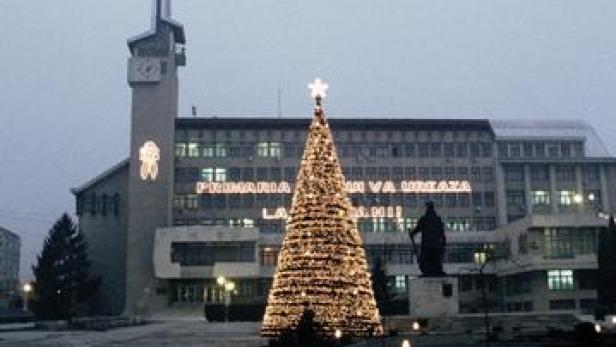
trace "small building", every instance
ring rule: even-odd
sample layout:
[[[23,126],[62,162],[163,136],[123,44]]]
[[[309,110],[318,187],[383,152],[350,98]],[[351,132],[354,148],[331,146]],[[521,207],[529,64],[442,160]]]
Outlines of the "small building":
[[[19,294],[19,274],[20,252],[20,237],[16,234],[4,228],[0,227],[0,308],[6,308],[11,306]]]

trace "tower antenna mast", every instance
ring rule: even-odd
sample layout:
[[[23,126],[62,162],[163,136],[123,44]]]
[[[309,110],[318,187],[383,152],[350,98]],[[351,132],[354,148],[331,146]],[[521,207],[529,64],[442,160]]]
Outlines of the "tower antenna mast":
[[[282,91],[279,85],[277,88],[277,114],[278,118],[282,118],[283,114],[282,105]]]

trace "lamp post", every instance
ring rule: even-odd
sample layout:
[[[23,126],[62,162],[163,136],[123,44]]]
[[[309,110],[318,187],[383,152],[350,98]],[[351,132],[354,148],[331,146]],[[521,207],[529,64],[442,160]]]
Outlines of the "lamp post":
[[[489,257],[488,250],[481,250],[483,251],[474,253],[474,260],[476,265],[477,265],[482,285],[482,300],[484,315],[485,339],[485,343],[486,347],[490,347],[490,328],[489,315],[487,301],[487,297],[485,275],[484,271],[489,261]]]
[[[217,279],[217,284],[222,288],[224,292],[225,315],[225,322],[228,322],[229,306],[231,302],[231,296],[233,292],[235,289],[235,283],[227,279],[223,276],[219,276]]]
[[[28,310],[29,293],[32,291],[32,285],[29,283],[25,283],[22,288],[23,292],[23,309],[26,313]]]

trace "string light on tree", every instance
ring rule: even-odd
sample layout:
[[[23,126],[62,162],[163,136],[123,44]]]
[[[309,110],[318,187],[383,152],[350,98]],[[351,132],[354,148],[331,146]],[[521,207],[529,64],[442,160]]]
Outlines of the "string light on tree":
[[[310,128],[297,179],[285,236],[280,249],[277,266],[269,296],[261,332],[265,337],[276,337],[286,330],[296,328],[303,313],[310,309],[314,314],[314,321],[324,334],[333,337],[337,335],[354,336],[381,335],[383,331],[373,291],[364,248],[352,207],[345,188],[345,180],[337,157],[332,135],[321,103],[329,86],[317,78],[309,87],[315,102],[314,116]]]

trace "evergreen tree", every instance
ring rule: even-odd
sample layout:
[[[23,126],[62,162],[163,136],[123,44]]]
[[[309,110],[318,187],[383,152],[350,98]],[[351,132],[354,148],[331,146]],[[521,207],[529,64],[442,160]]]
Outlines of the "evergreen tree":
[[[45,240],[42,252],[37,256],[37,264],[32,268],[35,278],[34,287],[33,311],[39,319],[68,319],[80,314],[91,314],[96,308],[96,304],[99,297],[98,292],[99,280],[90,277],[89,272],[90,263],[87,258],[87,245],[82,232],[73,222],[68,215],[64,214],[56,222],[51,229],[48,236]]]
[[[380,312],[385,316],[387,306],[390,299],[389,291],[388,288],[386,270],[380,257],[376,257],[374,261],[372,268],[372,283],[374,295]]]
[[[597,254],[598,268],[597,274],[598,278],[598,287],[599,307],[603,309],[610,314],[616,313],[616,227],[614,217],[610,217],[608,228],[603,228],[600,233],[598,250]]]

